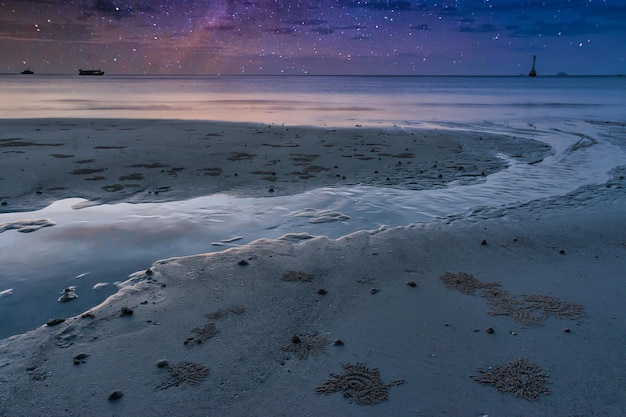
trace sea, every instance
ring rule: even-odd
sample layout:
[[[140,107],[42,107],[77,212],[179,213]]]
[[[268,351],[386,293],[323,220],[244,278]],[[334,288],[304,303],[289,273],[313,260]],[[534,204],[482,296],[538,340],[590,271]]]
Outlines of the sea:
[[[27,219],[50,219],[57,224],[29,234],[10,230],[0,234],[0,339],[40,326],[51,318],[74,316],[104,301],[135,271],[144,270],[159,259],[220,251],[262,238],[278,238],[289,233],[336,238],[360,230],[370,230],[463,217],[481,211],[562,196],[589,185],[606,183],[616,168],[626,165],[626,78],[616,76],[594,77],[540,77],[284,76],[119,76],[37,75],[0,75],[0,139],[6,138],[2,128],[2,119],[69,118],[179,119],[328,127],[425,128],[475,131],[532,138],[552,146],[552,154],[536,164],[519,163],[509,155],[501,155],[508,167],[476,184],[451,183],[444,188],[416,191],[362,185],[347,187],[325,187],[294,195],[251,198],[221,194],[163,203],[89,205],[79,198],[67,198],[38,211],[0,214],[0,224]],[[72,286],[77,298],[69,302],[59,303],[60,294]],[[0,163],[11,154],[0,152]]]

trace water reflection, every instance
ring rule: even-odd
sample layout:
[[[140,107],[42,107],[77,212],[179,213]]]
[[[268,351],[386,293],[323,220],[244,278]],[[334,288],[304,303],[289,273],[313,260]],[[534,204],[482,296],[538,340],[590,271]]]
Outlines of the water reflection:
[[[285,124],[343,126],[356,124],[400,124],[444,120],[464,121],[542,119],[548,114],[552,117],[594,118],[601,113],[606,116],[623,113],[626,82],[617,78],[545,78],[530,80],[526,77],[263,77],[209,76],[185,77],[107,76],[102,78],[69,76],[0,77],[0,113],[6,118],[74,117],[217,120]]]

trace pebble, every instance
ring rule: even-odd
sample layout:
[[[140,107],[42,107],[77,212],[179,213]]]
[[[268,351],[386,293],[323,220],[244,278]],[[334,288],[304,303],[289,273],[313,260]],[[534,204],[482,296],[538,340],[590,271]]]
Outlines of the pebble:
[[[121,312],[121,316],[129,316],[134,314],[133,309],[132,309],[128,307],[122,307]]]
[[[110,401],[114,401],[119,399],[123,397],[124,395],[123,391],[119,390],[115,390],[108,396],[108,400]]]
[[[74,361],[82,361],[88,357],[89,357],[89,354],[82,352],[73,357]]]
[[[414,281],[410,281],[406,283],[408,286],[413,288],[417,287],[417,285]]]
[[[49,327],[55,326],[64,322],[65,320],[65,318],[54,318],[56,319],[51,319],[46,322],[46,326]]]
[[[161,359],[156,362],[156,366],[159,368],[164,368],[170,365],[168,361],[164,359]]]
[[[495,332],[493,328],[492,327],[488,327],[485,331],[487,332],[485,333],[492,334]]]

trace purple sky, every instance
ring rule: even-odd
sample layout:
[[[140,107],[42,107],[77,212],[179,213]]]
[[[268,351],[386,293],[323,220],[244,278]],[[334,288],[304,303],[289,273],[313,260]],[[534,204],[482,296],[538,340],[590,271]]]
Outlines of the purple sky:
[[[436,75],[510,75],[527,74],[532,64],[532,56],[537,54],[537,75],[572,74],[626,74],[626,0],[488,0],[396,1],[318,0],[283,1],[265,0],[177,0],[163,1],[141,0],[87,0],[65,1],[37,0],[0,0],[0,72],[18,72],[28,67],[37,73],[75,73],[78,68],[100,68],[111,74],[377,74]]]

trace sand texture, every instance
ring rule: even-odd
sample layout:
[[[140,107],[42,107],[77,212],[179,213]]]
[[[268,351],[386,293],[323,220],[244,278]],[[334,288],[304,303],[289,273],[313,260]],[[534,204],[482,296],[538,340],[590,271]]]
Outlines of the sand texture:
[[[308,239],[262,239],[220,252],[161,260],[130,276],[119,292],[100,305],[76,317],[57,317],[31,332],[0,340],[0,416],[137,416],[141,415],[220,416],[610,416],[626,415],[626,357],[624,353],[626,305],[626,217],[622,167],[605,184],[591,185],[564,196],[493,209],[418,225],[357,232],[334,240],[322,236]],[[494,153],[501,146],[520,146],[528,163],[547,151],[541,144],[511,141],[487,147],[480,153],[470,142],[478,139],[472,134],[458,138],[448,132],[412,132],[351,129],[326,133],[314,144],[297,146],[295,135],[320,135],[320,130],[303,128],[259,127],[192,123],[182,141],[206,143],[206,155],[153,154],[130,140],[142,143],[141,128],[120,135],[120,128],[140,122],[98,121],[95,135],[109,135],[108,146],[127,148],[95,150],[103,141],[88,142],[89,150],[73,151],[71,135],[90,131],[70,126],[66,138],[58,137],[65,123],[49,121],[55,132],[36,137],[16,135],[12,146],[4,135],[2,149],[16,151],[18,140],[62,145],[50,147],[28,145],[27,153],[15,156],[29,174],[52,165],[64,168],[36,179],[25,174],[15,185],[5,186],[17,174],[2,166],[3,209],[26,209],[70,193],[99,201],[144,200],[168,186],[167,199],[218,191],[283,192],[346,181],[390,182],[403,187],[434,186],[453,178],[475,180],[501,167]],[[231,130],[249,129],[259,143],[228,147],[219,140]],[[393,135],[416,135],[413,147],[399,149]],[[45,153],[72,156],[38,156],[30,167],[23,159],[45,149]],[[118,184],[138,184],[114,192],[102,188]],[[177,121],[151,133],[162,134]],[[356,155],[376,155],[372,160],[358,159]],[[103,171],[73,174],[74,169]]]
[[[528,163],[539,160],[551,150],[540,142],[484,133],[425,130],[350,128],[315,128],[209,122],[137,120],[86,120],[4,120],[0,137],[0,212],[39,209],[61,198],[80,197],[99,203],[116,202],[171,201],[222,192],[239,195],[256,196],[291,194],[323,186],[366,184],[422,189],[445,185],[453,181],[477,181],[507,166],[496,154],[503,152]]]

